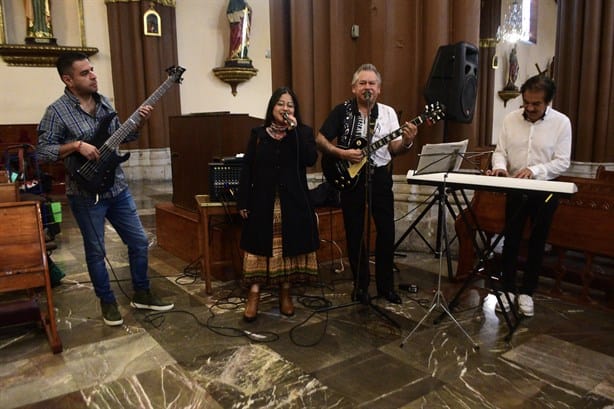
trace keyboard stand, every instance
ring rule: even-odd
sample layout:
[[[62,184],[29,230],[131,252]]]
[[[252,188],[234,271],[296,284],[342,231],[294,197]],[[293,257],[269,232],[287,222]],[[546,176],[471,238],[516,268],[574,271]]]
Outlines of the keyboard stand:
[[[508,333],[505,338],[506,343],[510,341],[522,318],[513,307],[510,299],[507,293],[501,293],[498,285],[493,285],[493,282],[499,282],[500,277],[498,273],[488,272],[487,262],[494,254],[494,250],[505,235],[518,216],[518,212],[507,222],[503,230],[495,240],[490,242],[477,222],[477,218],[463,189],[461,190],[465,205],[468,210],[473,223],[470,222],[462,208],[461,202],[454,190],[452,194],[455,203],[459,211],[464,224],[471,229],[471,226],[475,226],[476,231],[482,242],[482,248],[479,244],[476,237],[472,235],[472,241],[475,252],[478,257],[478,261],[461,287],[457,292],[448,305],[448,310],[451,311],[456,307],[463,292],[474,282],[481,277],[486,277],[488,290],[494,295],[508,327]],[[502,294],[506,297],[510,310],[505,311],[501,297]],[[434,321],[438,324],[446,315],[442,314]],[[486,270],[486,276],[483,275]]]

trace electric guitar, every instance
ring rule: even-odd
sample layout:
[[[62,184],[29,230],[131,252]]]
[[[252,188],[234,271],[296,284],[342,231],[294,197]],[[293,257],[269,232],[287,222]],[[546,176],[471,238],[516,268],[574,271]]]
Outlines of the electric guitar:
[[[402,135],[403,126],[369,145],[365,138],[355,138],[349,147],[341,146],[337,146],[343,149],[361,149],[363,154],[363,158],[360,162],[354,163],[328,155],[322,156],[322,167],[323,173],[327,181],[333,185],[338,190],[343,191],[353,189],[356,185],[360,171],[370,156],[370,153],[375,151],[385,145],[390,141]],[[445,115],[445,107],[438,102],[426,106],[424,112],[409,122],[417,126],[426,123],[431,125],[442,119]]]
[[[138,108],[110,137],[108,128],[116,113],[109,114],[102,119],[96,131],[94,138],[88,142],[98,148],[100,155],[99,160],[88,160],[78,152],[73,153],[66,158],[65,165],[70,175],[82,189],[94,194],[104,193],[112,187],[115,181],[115,168],[130,157],[130,152],[119,156],[116,150],[124,140],[126,136],[137,129],[141,119]],[[175,83],[181,83],[181,77],[185,69],[179,66],[172,66],[166,70],[170,76],[141,104],[153,106],[167,91]]]

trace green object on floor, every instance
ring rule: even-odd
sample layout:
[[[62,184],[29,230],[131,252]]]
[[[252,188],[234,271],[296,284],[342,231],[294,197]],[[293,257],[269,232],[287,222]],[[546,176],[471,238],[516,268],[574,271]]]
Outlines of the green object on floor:
[[[62,221],[62,211],[61,202],[51,202],[50,205],[53,218],[54,223],[61,223]]]

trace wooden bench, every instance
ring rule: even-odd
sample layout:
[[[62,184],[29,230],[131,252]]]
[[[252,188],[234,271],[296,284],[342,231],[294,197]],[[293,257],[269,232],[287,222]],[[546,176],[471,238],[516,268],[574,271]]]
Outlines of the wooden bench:
[[[54,353],[62,352],[62,344],[57,331],[44,234],[40,209],[40,203],[34,201],[0,203],[0,293],[19,293],[20,297],[0,302],[0,325],[13,325],[34,320],[38,321],[44,328],[51,348]],[[46,295],[45,306],[39,305],[39,299],[42,294]]]
[[[0,183],[0,202],[11,202],[20,200],[19,191],[19,186],[15,183]]]
[[[604,291],[608,305],[614,308],[614,277],[595,271],[594,264],[595,257],[604,257],[607,261],[614,260],[614,181],[613,172],[602,169],[599,173],[599,178],[560,177],[559,180],[576,183],[579,192],[568,198],[562,198],[555,213],[547,242],[552,245],[555,252],[558,256],[556,266],[551,274],[555,279],[554,293],[561,294],[561,282],[566,281],[581,284],[582,288],[579,297],[581,301],[588,301],[591,287]],[[471,202],[471,206],[477,218],[477,225],[489,236],[502,233],[505,221],[505,194],[490,192],[476,191]],[[456,278],[463,279],[471,272],[475,263],[475,253],[471,239],[476,235],[476,225],[467,226],[459,215],[455,224],[456,230],[459,240],[459,259]],[[583,267],[578,271],[569,268],[569,256],[573,251],[583,256]],[[469,216],[469,212],[465,209],[465,215]]]

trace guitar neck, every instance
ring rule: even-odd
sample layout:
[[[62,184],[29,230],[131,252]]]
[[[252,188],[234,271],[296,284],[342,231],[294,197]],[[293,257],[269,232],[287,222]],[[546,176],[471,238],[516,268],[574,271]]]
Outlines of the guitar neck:
[[[107,140],[102,146],[112,150],[118,147],[125,140],[126,136],[135,131],[138,127],[141,121],[141,117],[138,110],[144,105],[154,106],[167,91],[176,81],[174,78],[170,77],[159,86],[131,115]]]
[[[385,145],[390,141],[402,135],[405,126],[401,126],[400,128],[396,130],[375,142],[361,149],[366,158],[371,152],[375,151]],[[425,121],[422,115],[416,117],[409,122],[417,126],[422,125]]]

